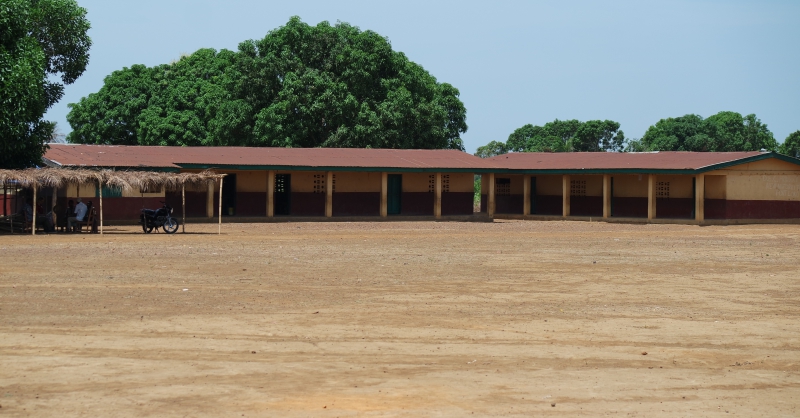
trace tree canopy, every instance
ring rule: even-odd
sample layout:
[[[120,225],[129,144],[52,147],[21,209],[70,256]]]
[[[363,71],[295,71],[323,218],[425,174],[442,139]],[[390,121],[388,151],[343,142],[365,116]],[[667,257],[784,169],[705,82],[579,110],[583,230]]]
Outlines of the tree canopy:
[[[800,158],[800,129],[790,134],[781,145],[779,149],[780,153],[794,157]]]
[[[85,17],[86,10],[78,6],[74,0],[4,0],[0,5],[0,168],[22,168],[39,164],[47,143],[54,131],[56,124],[42,119],[45,112],[63,96],[64,85],[73,83],[84,71],[88,63],[91,40],[86,34],[90,26]]]
[[[620,130],[620,123],[608,120],[592,120],[584,122],[576,120],[568,120],[562,121],[557,119],[542,126],[525,125],[512,132],[505,143],[493,141],[486,145],[478,148],[475,155],[485,158],[510,152],[565,152],[580,151],[589,152],[622,151],[625,141],[624,132]]]
[[[241,42],[237,51],[201,49],[172,63],[150,67],[136,65],[116,71],[107,77],[101,90],[73,104],[67,118],[73,130],[67,139],[72,143],[163,145],[218,145],[310,147],[437,148],[464,149],[460,135],[466,131],[466,110],[459,98],[459,91],[449,84],[439,82],[419,65],[412,62],[401,52],[393,51],[387,39],[372,31],[363,31],[346,23],[309,25],[294,16],[286,25],[270,32],[263,39]]]
[[[689,114],[681,117],[662,119],[648,129],[641,140],[629,141],[626,151],[702,151],[718,152],[733,151],[751,151],[763,149],[774,151],[778,151],[778,145],[772,134],[765,125],[753,114],[745,116],[735,112],[723,111],[704,119],[700,115]]]

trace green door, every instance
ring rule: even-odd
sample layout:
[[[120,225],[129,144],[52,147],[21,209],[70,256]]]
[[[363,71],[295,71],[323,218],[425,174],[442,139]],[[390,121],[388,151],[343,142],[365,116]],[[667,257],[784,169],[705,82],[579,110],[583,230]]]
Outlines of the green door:
[[[389,174],[387,181],[387,215],[397,215],[401,213],[401,203],[402,181],[402,174]]]

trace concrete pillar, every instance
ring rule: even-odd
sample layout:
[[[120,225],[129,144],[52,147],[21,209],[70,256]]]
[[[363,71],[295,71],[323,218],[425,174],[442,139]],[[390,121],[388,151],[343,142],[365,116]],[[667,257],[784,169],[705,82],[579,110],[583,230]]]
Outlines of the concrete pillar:
[[[487,212],[489,217],[493,217],[495,212],[495,173],[489,173],[488,178],[488,193]]]
[[[695,177],[695,221],[704,221],[704,174],[700,174]]]
[[[332,217],[332,202],[333,196],[332,198],[333,188],[333,174],[330,170],[326,174],[326,199],[325,212],[325,216],[329,218]]]
[[[648,220],[653,220],[656,216],[656,206],[655,185],[655,181],[656,177],[653,173],[648,176]]]
[[[214,202],[213,198],[214,196],[215,186],[214,182],[209,182],[208,185],[207,190],[206,213],[207,218],[213,218],[214,216],[213,211],[214,213]]]
[[[387,217],[388,213],[388,172],[381,172],[381,189],[380,212],[380,217]]]
[[[523,175],[523,215],[530,215],[531,211],[531,198],[530,194],[531,190],[531,175]]]
[[[611,176],[607,174],[603,176],[603,218],[609,218],[611,215],[611,197],[610,195],[611,191],[610,182]]]
[[[571,191],[570,186],[570,175],[562,175],[562,216],[566,217],[570,216],[570,195]]]
[[[442,198],[442,173],[435,173],[435,188],[434,211],[434,215],[436,219],[441,218]]]
[[[273,170],[269,170],[267,176],[267,213],[267,217],[274,217],[274,200],[275,182],[275,178],[276,172]]]

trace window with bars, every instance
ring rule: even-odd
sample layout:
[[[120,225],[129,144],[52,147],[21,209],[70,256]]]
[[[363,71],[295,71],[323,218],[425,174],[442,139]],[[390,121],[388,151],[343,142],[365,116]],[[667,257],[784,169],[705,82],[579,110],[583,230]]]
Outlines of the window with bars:
[[[450,191],[450,175],[442,175],[442,193],[446,193]]]
[[[275,193],[287,193],[288,191],[287,185],[288,181],[287,181],[289,174],[277,174],[275,177]]]
[[[507,178],[495,178],[495,195],[502,196],[509,196],[511,189],[511,179]]]
[[[656,182],[656,197],[659,198],[669,198],[670,194],[670,182]]]
[[[313,183],[314,187],[313,189],[313,193],[322,194],[326,194],[326,174],[316,174],[312,177],[314,178]],[[336,192],[336,174],[333,174],[331,179],[332,185],[332,192]]]
[[[434,193],[435,191],[435,175],[429,175],[429,193]]]
[[[586,180],[570,180],[570,196],[586,197]]]
[[[325,192],[325,174],[314,174],[313,177],[313,193],[320,194],[324,194]]]

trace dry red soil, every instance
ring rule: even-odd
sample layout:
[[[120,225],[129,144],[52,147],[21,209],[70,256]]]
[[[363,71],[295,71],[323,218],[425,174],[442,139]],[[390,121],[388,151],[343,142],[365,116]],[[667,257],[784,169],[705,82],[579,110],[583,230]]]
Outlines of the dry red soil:
[[[188,225],[187,234],[143,234],[134,227],[111,227],[105,235],[69,234],[0,237],[0,416],[466,416],[800,416],[800,225],[770,225],[713,227],[529,221],[484,223],[328,223],[224,224],[218,237],[216,225]]]

